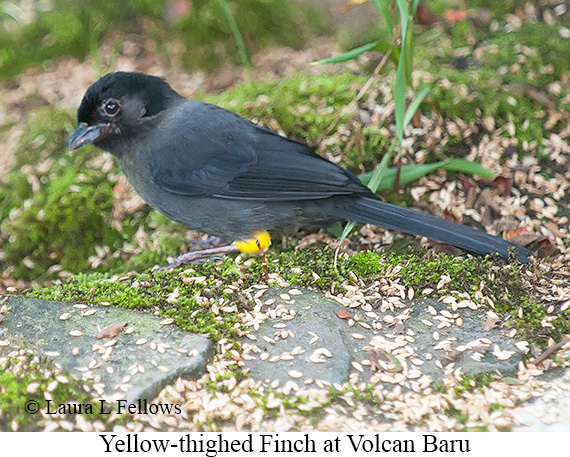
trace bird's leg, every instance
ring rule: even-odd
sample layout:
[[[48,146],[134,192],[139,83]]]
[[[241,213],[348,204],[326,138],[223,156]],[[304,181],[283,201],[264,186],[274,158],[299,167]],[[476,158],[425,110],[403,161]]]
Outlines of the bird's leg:
[[[264,231],[254,233],[254,238],[236,241],[229,245],[223,245],[201,250],[193,250],[180,255],[175,261],[164,267],[158,268],[157,271],[168,270],[166,269],[176,268],[180,266],[194,263],[198,263],[214,256],[227,254],[235,252],[250,253],[259,253],[262,260],[266,282],[269,278],[267,263],[264,252],[271,243],[271,239],[268,232]]]
[[[256,239],[256,244],[259,250],[259,254],[261,258],[266,282],[269,282],[269,276],[267,263],[266,258],[264,254],[264,250],[261,245],[260,239]]]
[[[239,247],[233,244],[206,249],[190,251],[180,255],[175,261],[166,266],[158,268],[157,271],[160,271],[178,267],[184,265],[195,263],[205,260],[214,256],[226,254],[239,251]]]

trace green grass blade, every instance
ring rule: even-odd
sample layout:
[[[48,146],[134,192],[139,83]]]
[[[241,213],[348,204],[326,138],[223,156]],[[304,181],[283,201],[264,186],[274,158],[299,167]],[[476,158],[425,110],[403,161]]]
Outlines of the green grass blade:
[[[385,153],[380,164],[375,171],[366,174],[370,176],[366,185],[374,192],[378,191],[378,187],[384,179],[384,175],[387,170],[389,164],[391,160],[396,143],[398,142],[394,139],[389,150]],[[348,236],[355,226],[355,222],[349,221],[345,227],[340,237],[339,241],[339,245]]]
[[[409,88],[413,86],[412,82],[413,60],[413,52],[414,36],[413,31],[410,30],[406,35],[406,39],[404,45],[406,49],[406,83]],[[412,19],[410,16],[409,25],[412,25]]]
[[[407,50],[406,46],[407,34],[408,15],[407,4],[405,0],[396,0],[400,15],[401,27],[401,33],[400,56],[397,69],[394,98],[395,106],[395,115],[397,135],[398,142],[401,144],[403,140],[404,124],[404,119],[406,107],[406,93],[407,89],[406,78],[407,70]]]
[[[471,175],[478,175],[485,179],[491,179],[494,175],[492,171],[485,168],[475,162],[470,161],[463,159],[456,158],[429,164],[423,164],[405,165],[401,167],[400,178],[400,184],[404,185],[414,181],[439,169],[444,169],[450,171],[455,171]],[[378,191],[388,190],[394,186],[397,171],[397,167],[391,167],[384,172],[380,182],[377,187]],[[373,179],[375,171],[358,175],[363,184],[368,185]]]
[[[384,155],[381,162],[378,166],[374,171],[370,173],[371,177],[366,185],[375,193],[378,189],[380,184],[384,178],[384,175],[388,169],[388,166],[391,160],[397,141],[398,140],[394,139],[388,151]]]
[[[395,108],[395,115],[397,139],[401,143],[403,139],[404,127],[404,121],[406,106],[406,93],[407,89],[406,80],[406,63],[405,65],[406,55],[405,48],[402,48],[401,51],[396,77],[394,96]]]
[[[408,107],[405,113],[404,120],[404,128],[410,123],[415,113],[425,98],[430,92],[431,88],[425,85],[420,91],[414,98]]]
[[[490,170],[484,167],[479,163],[458,158],[452,158],[454,159],[449,159],[443,168],[450,171],[454,171],[466,174],[477,175],[485,179],[491,179],[494,177],[494,173]]]
[[[363,54],[376,48],[382,41],[375,41],[370,43],[369,43],[345,52],[339,55],[327,58],[317,61],[311,63],[311,65],[331,64],[342,63],[353,59]]]
[[[248,78],[251,79],[251,64],[248,56],[247,51],[243,37],[236,22],[234,17],[228,4],[225,0],[218,0],[218,2],[223,11],[226,16],[228,23],[236,41],[237,46],[241,61],[248,74]]]
[[[391,0],[372,0],[373,4],[375,5],[377,9],[384,19],[389,30],[393,30],[393,25],[391,11]]]
[[[349,221],[346,225],[340,237],[339,238],[338,244],[340,245],[347,237],[353,229],[355,227],[356,223],[352,221]]]
[[[410,12],[410,16],[414,16],[417,10],[419,4],[419,0],[413,0],[411,5]]]
[[[407,26],[409,17],[408,6],[406,0],[396,0],[396,2],[400,15],[401,28],[401,32],[402,42],[404,42],[407,34]]]

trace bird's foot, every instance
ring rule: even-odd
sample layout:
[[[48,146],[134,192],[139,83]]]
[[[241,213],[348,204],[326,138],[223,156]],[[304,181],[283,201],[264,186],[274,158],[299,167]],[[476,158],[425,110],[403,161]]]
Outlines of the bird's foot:
[[[190,245],[189,252],[192,251],[201,250],[218,247],[227,244],[227,242],[220,238],[215,236],[209,236],[204,239],[202,238],[196,239],[189,242]]]
[[[190,251],[180,255],[175,261],[163,267],[158,268],[154,271],[161,271],[179,267],[185,265],[199,263],[215,256],[227,254],[234,252],[238,252],[239,248],[235,245],[231,244],[231,245],[220,246],[207,249]]]
[[[200,263],[215,256],[227,254],[235,252],[250,253],[258,253],[261,257],[264,273],[265,280],[269,282],[269,276],[267,262],[264,253],[271,243],[271,239],[267,231],[255,233],[253,238],[249,239],[235,241],[229,245],[218,246],[200,250],[192,250],[181,255],[173,262],[168,265],[156,269],[155,271],[161,271],[179,267],[184,265]],[[215,243],[220,243],[220,238],[211,237],[206,240],[200,242],[202,243],[207,242],[213,239]]]

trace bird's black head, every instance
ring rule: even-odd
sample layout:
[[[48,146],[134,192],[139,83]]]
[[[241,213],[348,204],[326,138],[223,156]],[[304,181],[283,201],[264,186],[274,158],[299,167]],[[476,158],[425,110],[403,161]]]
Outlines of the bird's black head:
[[[87,144],[92,143],[103,149],[118,155],[125,146],[141,137],[153,124],[153,120],[171,104],[176,100],[181,98],[164,80],[159,77],[137,73],[118,72],[106,75],[89,87],[83,98],[77,113],[78,126],[69,143],[69,150],[75,150]]]

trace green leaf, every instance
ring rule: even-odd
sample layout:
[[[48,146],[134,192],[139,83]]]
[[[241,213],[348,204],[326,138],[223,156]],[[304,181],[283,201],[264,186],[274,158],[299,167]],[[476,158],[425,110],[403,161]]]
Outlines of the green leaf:
[[[404,121],[406,106],[406,93],[407,89],[406,80],[406,63],[405,65],[406,55],[405,48],[402,47],[396,75],[394,99],[395,105],[395,115],[397,138],[400,143],[402,142],[404,130]]]
[[[376,192],[379,186],[383,180],[384,175],[391,160],[393,154],[394,148],[397,142],[396,139],[394,139],[389,150],[385,153],[380,164],[374,172],[368,173],[370,176],[368,180],[365,184],[373,191],[371,192]],[[355,226],[355,222],[349,221],[346,225],[339,240],[339,244],[348,236]]]
[[[363,54],[376,48],[381,42],[378,40],[359,47],[353,49],[336,56],[331,57],[320,60],[319,61],[311,62],[311,65],[330,64],[342,63],[353,59]]]
[[[408,15],[407,4],[405,0],[396,0],[400,15],[401,25],[401,35],[400,56],[397,68],[394,99],[395,105],[395,118],[396,122],[397,138],[400,145],[403,139],[404,125],[404,119],[406,107],[406,99],[407,83],[406,79],[407,71],[407,63],[408,59],[406,42],[407,38],[407,33]]]
[[[406,39],[404,45],[406,49],[406,82],[408,87],[412,87],[413,56],[413,48],[414,38],[413,29],[414,28],[410,27],[409,31],[406,35]],[[409,25],[413,25],[411,17],[410,16]]]
[[[454,158],[447,161],[448,162],[443,168],[450,171],[455,171],[466,174],[477,175],[485,179],[492,179],[494,175],[492,171],[484,167],[480,164],[476,162],[470,161],[464,159]]]
[[[246,46],[242,35],[237,24],[230,8],[226,0],[218,0],[219,5],[223,10],[231,30],[233,34],[237,44],[238,50],[242,64],[246,70],[248,74],[248,79],[251,80],[251,63],[248,56]]]
[[[430,93],[431,89],[430,87],[426,86],[416,95],[408,107],[405,114],[404,119],[404,128],[409,124],[424,98]]]
[[[379,40],[377,46],[373,49],[385,55],[390,51],[390,58],[394,64],[396,69],[399,61],[400,51],[398,47],[393,47],[391,41]]]
[[[483,167],[478,163],[463,159],[456,158],[429,164],[405,165],[401,167],[400,176],[400,184],[405,185],[431,173],[439,169],[443,169],[451,171],[455,171],[467,174],[480,176],[485,179],[490,179],[494,176],[493,172]],[[384,172],[377,188],[380,191],[393,188],[397,172],[397,167],[391,167]],[[363,184],[368,185],[373,179],[375,171],[359,175],[359,178]]]
[[[383,179],[383,175],[387,170],[393,154],[394,149],[397,143],[397,139],[394,139],[388,151],[384,155],[378,167],[371,173],[372,177],[366,184],[373,192],[377,192],[379,186]]]
[[[372,0],[373,4],[374,4],[386,23],[388,29],[391,30],[393,29],[393,25],[391,11],[391,4],[392,0]]]
[[[419,0],[413,0],[411,6],[410,16],[414,16],[417,10],[417,8],[419,4]]]

